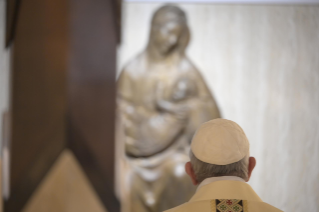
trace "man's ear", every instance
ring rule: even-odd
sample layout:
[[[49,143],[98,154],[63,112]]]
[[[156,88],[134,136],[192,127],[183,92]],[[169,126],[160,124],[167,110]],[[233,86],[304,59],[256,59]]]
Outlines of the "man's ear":
[[[189,162],[188,161],[185,165],[185,170],[187,174],[188,174],[191,179],[193,184],[195,185],[199,184],[198,183],[196,179],[196,176],[192,167],[192,164]]]
[[[256,165],[256,159],[253,157],[249,157],[248,172],[248,179],[245,181],[248,182],[251,176],[252,172]]]

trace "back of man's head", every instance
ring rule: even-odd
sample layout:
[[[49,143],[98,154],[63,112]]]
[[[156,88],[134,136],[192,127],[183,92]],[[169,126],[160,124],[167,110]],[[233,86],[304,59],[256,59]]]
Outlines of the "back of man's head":
[[[249,169],[249,142],[243,130],[239,125],[232,121],[224,119],[214,119],[203,124],[199,127],[194,136],[192,142],[190,156],[192,168],[196,178],[197,183],[201,183],[204,179],[212,177],[229,176],[236,176],[248,181],[250,176]]]
[[[200,160],[191,152],[190,153],[190,158],[191,162],[196,178],[197,182],[199,183],[206,179],[207,178],[213,177],[228,176],[236,176],[248,181],[248,162],[249,156],[244,157],[244,158],[237,162],[231,164],[225,165],[218,165],[206,163]]]

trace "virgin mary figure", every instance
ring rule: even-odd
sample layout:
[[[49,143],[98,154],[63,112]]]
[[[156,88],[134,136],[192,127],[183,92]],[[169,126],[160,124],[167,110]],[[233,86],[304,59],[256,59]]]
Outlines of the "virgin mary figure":
[[[159,212],[176,206],[189,200],[194,193],[195,188],[184,171],[184,165],[188,160],[189,145],[196,128],[202,123],[220,116],[219,110],[215,101],[200,73],[185,53],[190,37],[190,33],[187,23],[186,13],[175,5],[164,5],[154,13],[151,23],[151,29],[149,41],[145,50],[130,61],[123,69],[118,80],[118,91],[117,95],[119,116],[122,124],[122,130],[125,153],[125,159],[127,166],[129,179],[122,183],[127,193],[123,202],[129,204],[127,211],[132,212]]]

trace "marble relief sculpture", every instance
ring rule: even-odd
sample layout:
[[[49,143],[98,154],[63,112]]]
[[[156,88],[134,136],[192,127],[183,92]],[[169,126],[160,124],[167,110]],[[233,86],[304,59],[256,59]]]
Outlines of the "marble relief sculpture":
[[[129,192],[127,196],[129,204],[128,212],[159,212],[178,205],[188,200],[193,195],[195,188],[184,171],[184,164],[189,160],[188,155],[189,145],[196,128],[202,123],[213,118],[219,118],[220,114],[214,99],[200,73],[184,53],[190,38],[190,34],[185,13],[179,8],[173,5],[165,5],[157,10],[154,14],[151,23],[151,29],[149,41],[146,49],[127,64],[121,73],[118,82],[118,109],[123,127],[126,157],[131,177],[129,181],[121,184],[128,187]]]

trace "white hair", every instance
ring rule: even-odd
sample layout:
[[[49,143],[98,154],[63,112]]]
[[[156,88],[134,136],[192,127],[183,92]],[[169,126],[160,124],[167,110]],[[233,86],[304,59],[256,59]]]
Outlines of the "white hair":
[[[190,151],[190,158],[192,166],[193,169],[198,183],[202,182],[204,179],[212,177],[229,176],[236,176],[241,178],[245,180],[248,180],[248,167],[249,155],[245,156],[244,158],[237,162],[231,164],[225,165],[219,165],[211,164],[204,162],[200,160],[194,155],[192,151]]]

